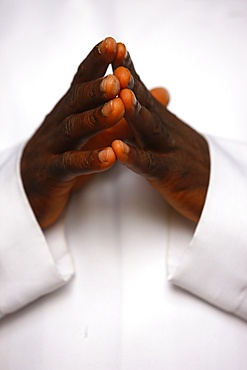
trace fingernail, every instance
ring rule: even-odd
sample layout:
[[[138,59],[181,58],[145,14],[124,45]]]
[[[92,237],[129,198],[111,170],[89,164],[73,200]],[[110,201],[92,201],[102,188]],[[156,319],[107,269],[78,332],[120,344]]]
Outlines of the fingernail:
[[[100,88],[101,92],[106,93],[110,93],[111,96],[115,96],[119,93],[120,87],[120,83],[116,76],[112,75],[108,75],[101,81]]]
[[[133,92],[132,97],[132,105],[135,106],[137,105],[137,100],[135,95]]]
[[[140,113],[139,112],[141,109],[141,105],[137,99],[134,93],[132,95],[132,107],[134,107],[136,113]]]
[[[101,54],[106,54],[108,45],[108,41],[107,38],[103,40],[98,46],[98,52]]]
[[[126,52],[124,56],[123,63],[124,66],[127,67],[131,64],[131,60],[129,52],[126,50]]]
[[[109,158],[109,149],[104,149],[98,153],[98,157],[101,162],[108,162]]]
[[[101,111],[103,115],[103,116],[107,117],[112,113],[113,109],[113,104],[112,100],[108,102],[104,104],[104,105]]]
[[[125,143],[121,141],[122,150],[124,154],[129,154],[130,150],[130,147]]]
[[[107,88],[107,78],[108,76],[104,78],[103,79],[101,82],[100,86],[100,90],[104,93],[106,92]]]
[[[128,84],[128,88],[132,89],[134,86],[134,79],[132,75],[131,74],[130,79]]]

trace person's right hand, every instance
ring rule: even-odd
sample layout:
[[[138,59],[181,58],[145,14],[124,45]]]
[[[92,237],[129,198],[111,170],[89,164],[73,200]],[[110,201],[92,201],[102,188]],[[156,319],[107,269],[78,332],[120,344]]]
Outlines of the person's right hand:
[[[119,122],[124,114],[124,106],[122,100],[116,96],[120,91],[120,85],[116,76],[112,75],[103,78],[109,64],[113,62],[117,51],[117,44],[115,40],[109,37],[93,48],[87,57],[79,67],[69,90],[45,119],[43,123],[27,144],[23,152],[21,163],[21,175],[26,193],[33,210],[41,227],[45,228],[55,222],[63,210],[66,204],[72,189],[77,187],[76,183],[78,179],[81,186],[91,174],[107,170],[116,162],[116,156],[110,145],[106,147],[94,147],[93,142],[89,149],[85,146],[90,138]]]

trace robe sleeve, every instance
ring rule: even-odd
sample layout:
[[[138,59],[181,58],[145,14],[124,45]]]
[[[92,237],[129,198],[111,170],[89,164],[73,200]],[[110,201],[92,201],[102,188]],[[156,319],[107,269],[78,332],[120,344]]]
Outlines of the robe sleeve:
[[[59,220],[53,227],[44,234],[40,228],[29,204],[22,183],[20,176],[19,164],[23,146],[18,146],[0,154],[0,264],[0,318],[23,307],[36,299],[57,289],[65,284],[70,280],[74,273],[73,265],[71,257],[66,245],[63,227],[63,219]]]
[[[174,212],[172,216],[168,263],[168,279],[174,284],[184,289],[210,303],[247,321],[247,185],[247,142],[234,142],[223,139],[208,137],[211,161],[210,181],[205,204],[199,223],[196,227],[189,221],[185,220]]]

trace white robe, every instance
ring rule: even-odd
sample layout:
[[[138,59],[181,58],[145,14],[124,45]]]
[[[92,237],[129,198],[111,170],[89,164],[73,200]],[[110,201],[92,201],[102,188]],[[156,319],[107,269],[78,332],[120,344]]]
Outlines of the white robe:
[[[0,308],[1,316],[8,314],[0,323],[0,370],[101,369],[121,370],[246,369],[247,317],[247,250],[246,245],[247,169],[246,134],[247,107],[245,100],[247,51],[245,37],[247,30],[247,7],[245,1],[124,1],[75,1],[15,2],[15,8],[7,2],[1,3],[1,31],[7,29],[1,41],[2,66],[1,71],[1,146],[5,148],[30,134],[65,90],[76,67],[93,45],[106,36],[111,35],[126,43],[138,71],[149,87],[162,84],[168,87],[172,94],[170,109],[200,131],[205,132],[210,146],[211,164],[210,184],[201,220],[197,226],[172,211],[143,178],[117,165],[109,171],[96,177],[81,191],[74,194],[62,219],[43,234],[36,222],[22,188],[19,172],[20,145],[1,154],[0,165]]]

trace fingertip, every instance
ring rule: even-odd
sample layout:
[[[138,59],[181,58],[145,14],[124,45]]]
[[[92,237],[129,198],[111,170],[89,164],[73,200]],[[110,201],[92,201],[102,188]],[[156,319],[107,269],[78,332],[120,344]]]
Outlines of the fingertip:
[[[117,157],[118,157],[118,154],[121,153],[122,150],[121,145],[121,140],[114,140],[112,143],[112,147]]]
[[[111,118],[115,121],[117,122],[121,120],[124,116],[125,112],[125,108],[122,100],[118,97],[117,97],[112,100],[112,107]]]
[[[126,143],[121,140],[114,140],[112,144],[112,147],[118,159],[124,159],[130,152],[130,147]]]
[[[103,149],[98,153],[98,157],[101,163],[108,168],[109,167],[113,165],[116,160],[116,156],[114,150],[110,147],[108,147]]]
[[[118,98],[113,99],[113,111],[117,117],[118,115],[119,117],[120,120],[124,115],[125,111],[125,108],[123,102],[121,98],[117,97]]]
[[[110,37],[106,37],[98,46],[98,51],[100,55],[112,55],[114,59],[115,58],[117,50],[117,44],[116,40],[112,37],[108,36]]]
[[[122,66],[119,66],[114,72],[114,74],[118,79],[120,83],[121,89],[128,88],[133,88],[134,84],[134,80],[129,70],[126,68]]]
[[[101,93],[102,92],[107,96],[105,97],[112,98],[119,94],[120,88],[120,83],[118,79],[115,75],[109,75],[102,79],[100,86]]]
[[[170,100],[170,96],[168,91],[165,88],[161,87],[156,87],[158,88],[154,88],[150,91],[153,97],[157,100],[162,104],[165,106],[167,106]]]
[[[127,49],[124,43],[120,42],[118,42],[117,45],[117,50],[116,57],[115,59],[123,61],[126,58],[127,54],[128,54]]]
[[[117,121],[118,121],[122,118],[123,118],[125,112],[125,108],[123,102],[120,98],[117,97],[104,104],[104,105],[101,110],[101,112],[104,117],[108,117],[110,116],[116,120]]]
[[[121,90],[119,95],[122,100],[126,110],[130,110],[137,104],[137,100],[135,94],[129,89],[125,89]]]
[[[113,67],[114,69],[122,65],[125,65],[126,59],[128,55],[128,53],[125,44],[118,42],[117,44],[117,48],[116,55],[113,61]]]

